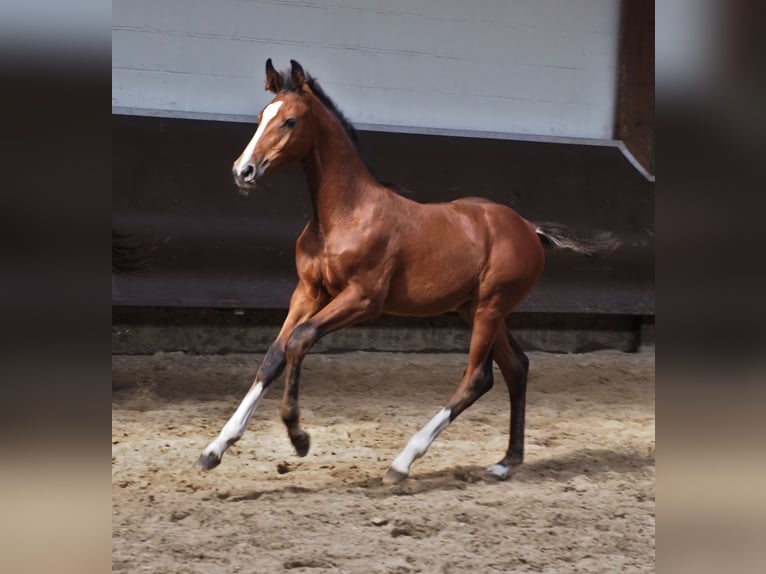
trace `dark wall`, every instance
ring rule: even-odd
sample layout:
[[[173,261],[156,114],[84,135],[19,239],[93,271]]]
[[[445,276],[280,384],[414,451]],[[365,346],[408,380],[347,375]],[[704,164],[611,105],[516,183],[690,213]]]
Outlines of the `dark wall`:
[[[113,120],[113,226],[134,255],[132,272],[113,274],[113,304],[120,306],[286,308],[295,282],[294,242],[312,212],[302,173],[298,167],[267,176],[260,190],[246,198],[239,196],[231,180],[231,164],[252,137],[252,124],[114,115]],[[608,229],[620,236],[622,247],[602,259],[587,258],[563,252],[550,252],[544,278],[520,310],[528,312],[601,313],[628,315],[654,314],[654,184],[641,177],[615,147],[360,131],[361,146],[380,177],[400,185],[403,193],[419,201],[448,201],[465,195],[482,196],[509,205],[532,221],[556,221],[592,229]]]

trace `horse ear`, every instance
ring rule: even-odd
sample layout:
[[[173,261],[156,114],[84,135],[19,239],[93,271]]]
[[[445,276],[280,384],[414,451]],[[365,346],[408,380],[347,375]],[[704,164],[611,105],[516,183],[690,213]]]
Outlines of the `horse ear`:
[[[281,74],[274,69],[271,58],[266,61],[266,74],[265,89],[274,93],[279,93],[282,89],[284,85],[284,80]]]
[[[294,83],[296,87],[300,89],[303,85],[305,81],[305,76],[304,71],[301,65],[295,60],[291,60],[291,76]]]

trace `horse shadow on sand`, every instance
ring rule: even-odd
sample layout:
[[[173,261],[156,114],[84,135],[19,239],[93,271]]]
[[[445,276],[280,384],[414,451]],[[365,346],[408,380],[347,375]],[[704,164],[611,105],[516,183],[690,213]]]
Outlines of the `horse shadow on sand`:
[[[291,492],[313,493],[328,490],[351,490],[360,489],[368,498],[385,498],[393,496],[407,496],[439,491],[464,490],[471,488],[492,488],[515,483],[532,483],[555,482],[564,484],[579,476],[594,480],[608,473],[627,474],[639,472],[655,465],[654,452],[622,451],[583,448],[565,455],[531,461],[518,467],[507,480],[501,481],[489,474],[484,466],[472,465],[457,466],[424,473],[415,472],[402,482],[392,485],[384,485],[380,476],[349,483],[339,481],[312,488],[289,486],[280,489],[253,491],[230,497],[231,501],[255,500],[264,495]]]

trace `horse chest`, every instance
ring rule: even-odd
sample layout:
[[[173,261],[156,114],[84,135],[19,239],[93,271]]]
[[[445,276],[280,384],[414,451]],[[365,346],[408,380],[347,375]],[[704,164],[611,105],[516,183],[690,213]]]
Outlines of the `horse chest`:
[[[321,258],[320,266],[321,272],[321,279],[325,288],[333,298],[347,287],[350,281],[354,276],[354,271],[357,267],[358,253],[351,250],[345,250],[338,252],[330,251],[325,253]]]
[[[347,283],[347,280],[345,274],[334,268],[327,259],[323,259],[321,267],[321,277],[322,283],[326,291],[333,297],[337,296],[343,289]]]

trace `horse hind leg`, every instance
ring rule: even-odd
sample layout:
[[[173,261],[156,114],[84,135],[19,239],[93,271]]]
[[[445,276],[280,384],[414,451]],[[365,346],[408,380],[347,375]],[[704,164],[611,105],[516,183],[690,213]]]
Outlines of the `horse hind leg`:
[[[492,365],[492,344],[497,331],[497,319],[493,311],[484,312],[480,310],[475,314],[472,327],[471,347],[469,354],[469,363],[458,388],[450,400],[421,430],[414,434],[405,447],[392,463],[383,480],[384,484],[390,484],[401,481],[408,476],[412,463],[425,454],[432,443],[449,424],[491,388],[493,384]]]
[[[487,469],[489,473],[502,480],[507,479],[518,466],[522,464],[524,455],[525,408],[527,381],[529,366],[529,359],[504,325],[499,329],[494,346],[494,357],[502,373],[509,392],[511,414],[510,419],[510,433],[509,444],[505,455],[502,460]]]
[[[518,466],[522,464],[524,452],[525,418],[525,405],[529,359],[510,333],[503,321],[498,329],[497,335],[492,349],[494,360],[500,369],[509,392],[511,416],[509,446],[503,459],[496,464],[488,467],[487,471],[497,478],[503,480],[507,479]],[[473,323],[473,312],[469,304],[456,310],[458,314],[470,327]]]

